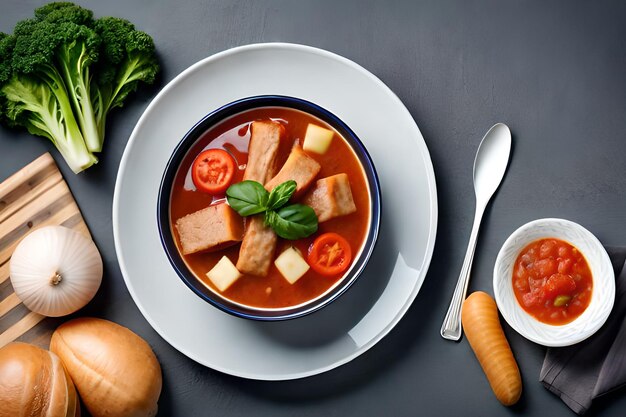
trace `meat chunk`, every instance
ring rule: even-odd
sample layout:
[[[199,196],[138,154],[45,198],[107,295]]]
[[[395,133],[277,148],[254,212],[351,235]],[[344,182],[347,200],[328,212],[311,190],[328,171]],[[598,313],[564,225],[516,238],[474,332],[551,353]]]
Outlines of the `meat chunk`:
[[[277,170],[277,157],[281,140],[285,133],[285,128],[279,123],[271,121],[254,121],[251,127],[251,136],[248,148],[248,160],[243,180],[253,180],[263,184],[270,180],[275,174]]]
[[[248,222],[236,266],[239,271],[245,274],[249,274],[259,276],[266,276],[272,263],[277,241],[277,236],[271,228],[264,225],[264,219],[262,214],[253,216],[248,218]]]
[[[216,204],[200,210],[185,216],[177,220],[175,226],[178,232],[182,249],[182,253],[186,255],[202,251],[217,250],[234,244],[242,240],[243,232],[243,219],[232,209],[226,204]]]
[[[265,184],[265,188],[270,191],[278,185],[288,180],[292,180],[296,181],[297,187],[294,196],[297,196],[307,189],[319,172],[321,168],[320,164],[314,159],[305,153],[300,146],[294,146],[287,160],[276,176],[272,178],[269,182]]]
[[[303,199],[302,203],[311,206],[318,217],[318,222],[323,222],[333,218],[349,214],[356,211],[356,207],[352,196],[350,184],[347,174],[342,173],[318,180],[314,186]]]
[[[248,149],[248,161],[243,180],[253,180],[263,184],[267,182],[275,175],[277,168],[277,156],[281,140],[286,131],[280,123],[269,121],[254,121],[252,125],[251,137]],[[266,276],[273,259],[277,241],[277,236],[271,228],[265,226],[262,214],[248,218],[247,224],[236,267],[241,273],[262,276]]]

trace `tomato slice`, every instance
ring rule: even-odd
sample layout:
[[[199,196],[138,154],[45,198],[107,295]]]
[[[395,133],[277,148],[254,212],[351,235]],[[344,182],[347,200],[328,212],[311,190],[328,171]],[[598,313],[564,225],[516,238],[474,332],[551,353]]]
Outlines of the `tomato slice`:
[[[200,153],[193,162],[192,169],[192,179],[194,184],[199,191],[214,194],[224,193],[232,182],[235,171],[235,164],[234,160],[229,153],[221,149],[209,149]]]
[[[321,235],[314,241],[309,250],[308,259],[308,263],[314,271],[326,276],[333,276],[344,272],[349,266],[352,259],[351,249],[349,244],[346,239],[336,233],[326,233]]]

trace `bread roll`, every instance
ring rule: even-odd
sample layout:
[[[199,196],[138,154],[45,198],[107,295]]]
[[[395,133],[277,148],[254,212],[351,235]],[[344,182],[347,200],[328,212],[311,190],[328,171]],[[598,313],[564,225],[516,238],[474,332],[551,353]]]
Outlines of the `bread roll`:
[[[55,354],[25,343],[13,342],[0,349],[0,417],[80,417],[80,407],[74,386],[61,361]]]
[[[93,417],[153,417],[157,412],[157,402],[162,386],[161,369],[156,357],[148,344],[136,334],[124,327],[109,321],[93,318],[79,318],[62,324],[52,335],[50,350],[61,358],[74,382],[84,404]]]

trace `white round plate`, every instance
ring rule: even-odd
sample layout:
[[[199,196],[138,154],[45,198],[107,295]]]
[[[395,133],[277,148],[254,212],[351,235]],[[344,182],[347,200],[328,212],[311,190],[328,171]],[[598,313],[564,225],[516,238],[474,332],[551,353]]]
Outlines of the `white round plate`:
[[[536,343],[551,347],[569,346],[582,341],[594,334],[606,321],[613,307],[615,298],[615,278],[611,261],[606,251],[598,239],[589,231],[577,223],[563,219],[548,218],[532,221],[520,227],[506,240],[498,254],[494,268],[494,276],[493,280],[495,299],[501,314],[510,326],[523,336]],[[540,322],[525,311],[516,299],[513,287],[513,269],[520,252],[531,242],[546,238],[556,238],[570,243],[583,254],[590,268],[593,279],[593,286],[590,304],[580,316],[571,322],[563,325],[551,325]]]
[[[265,380],[288,380],[318,374],[350,361],[370,348],[387,334],[405,314],[421,287],[432,256],[437,226],[437,200],[434,174],[429,154],[421,133],[408,111],[394,93],[372,74],[353,62],[324,50],[293,44],[270,43],[244,46],[218,53],[191,66],[166,86],[149,105],[134,129],[121,161],[113,200],[113,224],[115,245],[121,270],[131,295],[148,322],[172,346],[195,361],[219,371],[246,378]],[[276,323],[257,322],[229,316],[200,299],[185,286],[169,264],[158,235],[156,215],[157,194],[164,169],[174,148],[188,130],[205,115],[225,104],[241,98],[265,94],[287,95],[309,100],[331,111],[351,127],[366,146],[378,171],[383,199],[383,216],[378,244],[364,273],[350,290],[329,306],[304,318]]]

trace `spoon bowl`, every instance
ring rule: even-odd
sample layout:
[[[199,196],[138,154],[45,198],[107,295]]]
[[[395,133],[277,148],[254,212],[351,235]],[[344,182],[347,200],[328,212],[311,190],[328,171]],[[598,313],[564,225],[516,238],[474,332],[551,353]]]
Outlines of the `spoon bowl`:
[[[499,186],[504,175],[508,164],[512,143],[511,133],[507,125],[501,123],[497,123],[489,129],[479,146],[475,159],[473,169],[473,181],[475,194],[477,201],[486,199],[485,203],[488,202]]]

